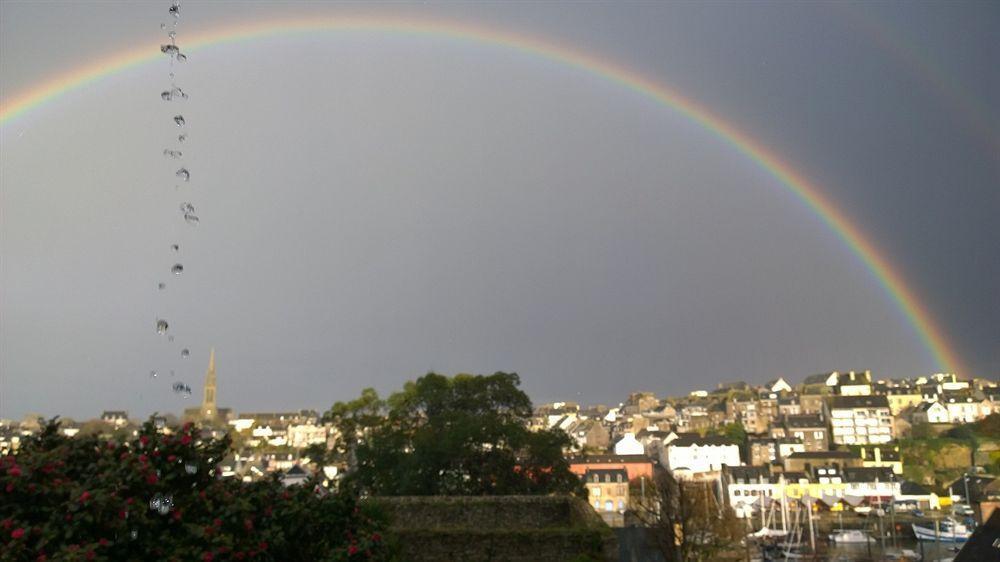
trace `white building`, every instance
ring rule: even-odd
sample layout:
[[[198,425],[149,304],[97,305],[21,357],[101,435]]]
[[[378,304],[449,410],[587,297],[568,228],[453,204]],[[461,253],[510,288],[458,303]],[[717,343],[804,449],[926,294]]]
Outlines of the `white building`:
[[[837,444],[857,445],[888,443],[894,436],[893,418],[886,396],[834,396],[831,401],[830,414],[833,442]]]
[[[954,424],[975,422],[989,415],[992,409],[988,401],[982,400],[978,400],[967,394],[962,394],[956,395],[947,393],[941,396],[941,401],[948,411],[949,422]]]
[[[614,451],[616,455],[641,455],[645,454],[645,449],[642,443],[637,440],[634,433],[626,433],[623,438],[614,445]]]
[[[312,444],[326,444],[328,433],[328,428],[322,425],[308,424],[297,424],[295,425],[289,425],[287,431],[287,438],[288,444],[294,448],[303,448]]]
[[[682,471],[694,474],[719,471],[724,466],[742,466],[738,446],[725,438],[712,436],[705,437],[693,436],[682,436],[670,442],[667,446],[667,468],[673,472]]]
[[[934,424],[941,423],[948,423],[950,418],[948,409],[940,403],[935,400],[930,402],[923,402],[916,407],[911,415],[911,421],[914,423],[930,423]]]

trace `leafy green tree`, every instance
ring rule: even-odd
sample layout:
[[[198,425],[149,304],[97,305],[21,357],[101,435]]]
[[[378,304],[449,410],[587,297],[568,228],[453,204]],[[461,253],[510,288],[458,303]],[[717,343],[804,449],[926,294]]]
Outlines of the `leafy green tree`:
[[[382,535],[382,524],[373,505],[361,504],[349,494],[316,494],[312,485],[284,487],[276,478],[247,484],[232,478],[220,478],[215,464],[229,450],[229,438],[211,439],[189,423],[172,434],[158,433],[151,422],[145,424],[134,439],[107,441],[96,436],[66,438],[54,420],[37,436],[25,442],[16,454],[0,458],[0,560],[245,560],[268,561],[303,560],[385,560],[389,556]]]
[[[461,374],[451,378],[432,373],[405,384],[404,388],[383,401],[372,389],[366,389],[360,398],[351,402],[334,404],[325,417],[336,425],[343,436],[342,443],[352,461],[345,483],[356,486],[365,493],[380,495],[500,495],[513,494],[584,493],[579,478],[570,472],[562,451],[572,445],[569,437],[559,430],[531,431],[526,427],[533,409],[529,398],[519,387],[519,375],[499,372],[490,376]]]

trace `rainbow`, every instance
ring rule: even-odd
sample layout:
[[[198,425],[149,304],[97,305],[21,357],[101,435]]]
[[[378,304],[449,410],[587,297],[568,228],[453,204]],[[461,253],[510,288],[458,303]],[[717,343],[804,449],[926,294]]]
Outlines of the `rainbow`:
[[[207,32],[181,43],[187,53],[212,46],[290,34],[357,31],[382,32],[420,37],[440,37],[507,48],[581,70],[619,85],[646,98],[679,112],[733,147],[779,181],[780,185],[804,203],[861,259],[908,321],[941,371],[965,372],[955,351],[929,311],[906,284],[902,276],[855,224],[824,195],[819,188],[751,137],[695,101],[665,85],[643,76],[625,67],[580,51],[511,32],[485,28],[466,23],[434,20],[351,17],[274,20],[257,23],[244,23]],[[0,125],[4,125],[36,108],[65,94],[142,64],[160,60],[163,56],[155,45],[148,45],[107,58],[57,77],[0,103]]]

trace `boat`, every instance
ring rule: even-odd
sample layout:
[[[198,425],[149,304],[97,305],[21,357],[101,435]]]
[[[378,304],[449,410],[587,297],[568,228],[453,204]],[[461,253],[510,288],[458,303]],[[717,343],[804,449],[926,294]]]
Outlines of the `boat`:
[[[845,530],[842,530],[836,533],[832,533],[829,537],[831,541],[839,544],[850,543],[863,543],[875,542],[875,540],[864,532],[865,531],[854,529],[849,529]]]
[[[912,527],[916,537],[918,540],[927,541],[954,542],[964,542],[968,540],[972,532],[967,526],[950,518],[940,520],[939,529],[936,533],[934,526],[929,527],[913,523]]]

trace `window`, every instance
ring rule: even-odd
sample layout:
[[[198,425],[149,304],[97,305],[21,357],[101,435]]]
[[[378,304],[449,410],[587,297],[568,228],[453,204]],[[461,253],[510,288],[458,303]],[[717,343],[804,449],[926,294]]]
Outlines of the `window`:
[[[606,500],[605,503],[605,511],[610,512],[614,511],[614,505],[612,501],[610,500]]]
[[[594,487],[596,488],[592,488],[592,495],[594,495],[596,497],[600,497],[601,495],[601,490],[602,489]]]
[[[625,507],[624,501],[623,500],[619,500],[618,503],[618,507],[619,511],[624,511]]]
[[[622,478],[621,474],[617,474],[616,476],[616,480],[619,484],[620,483],[622,482]]]

